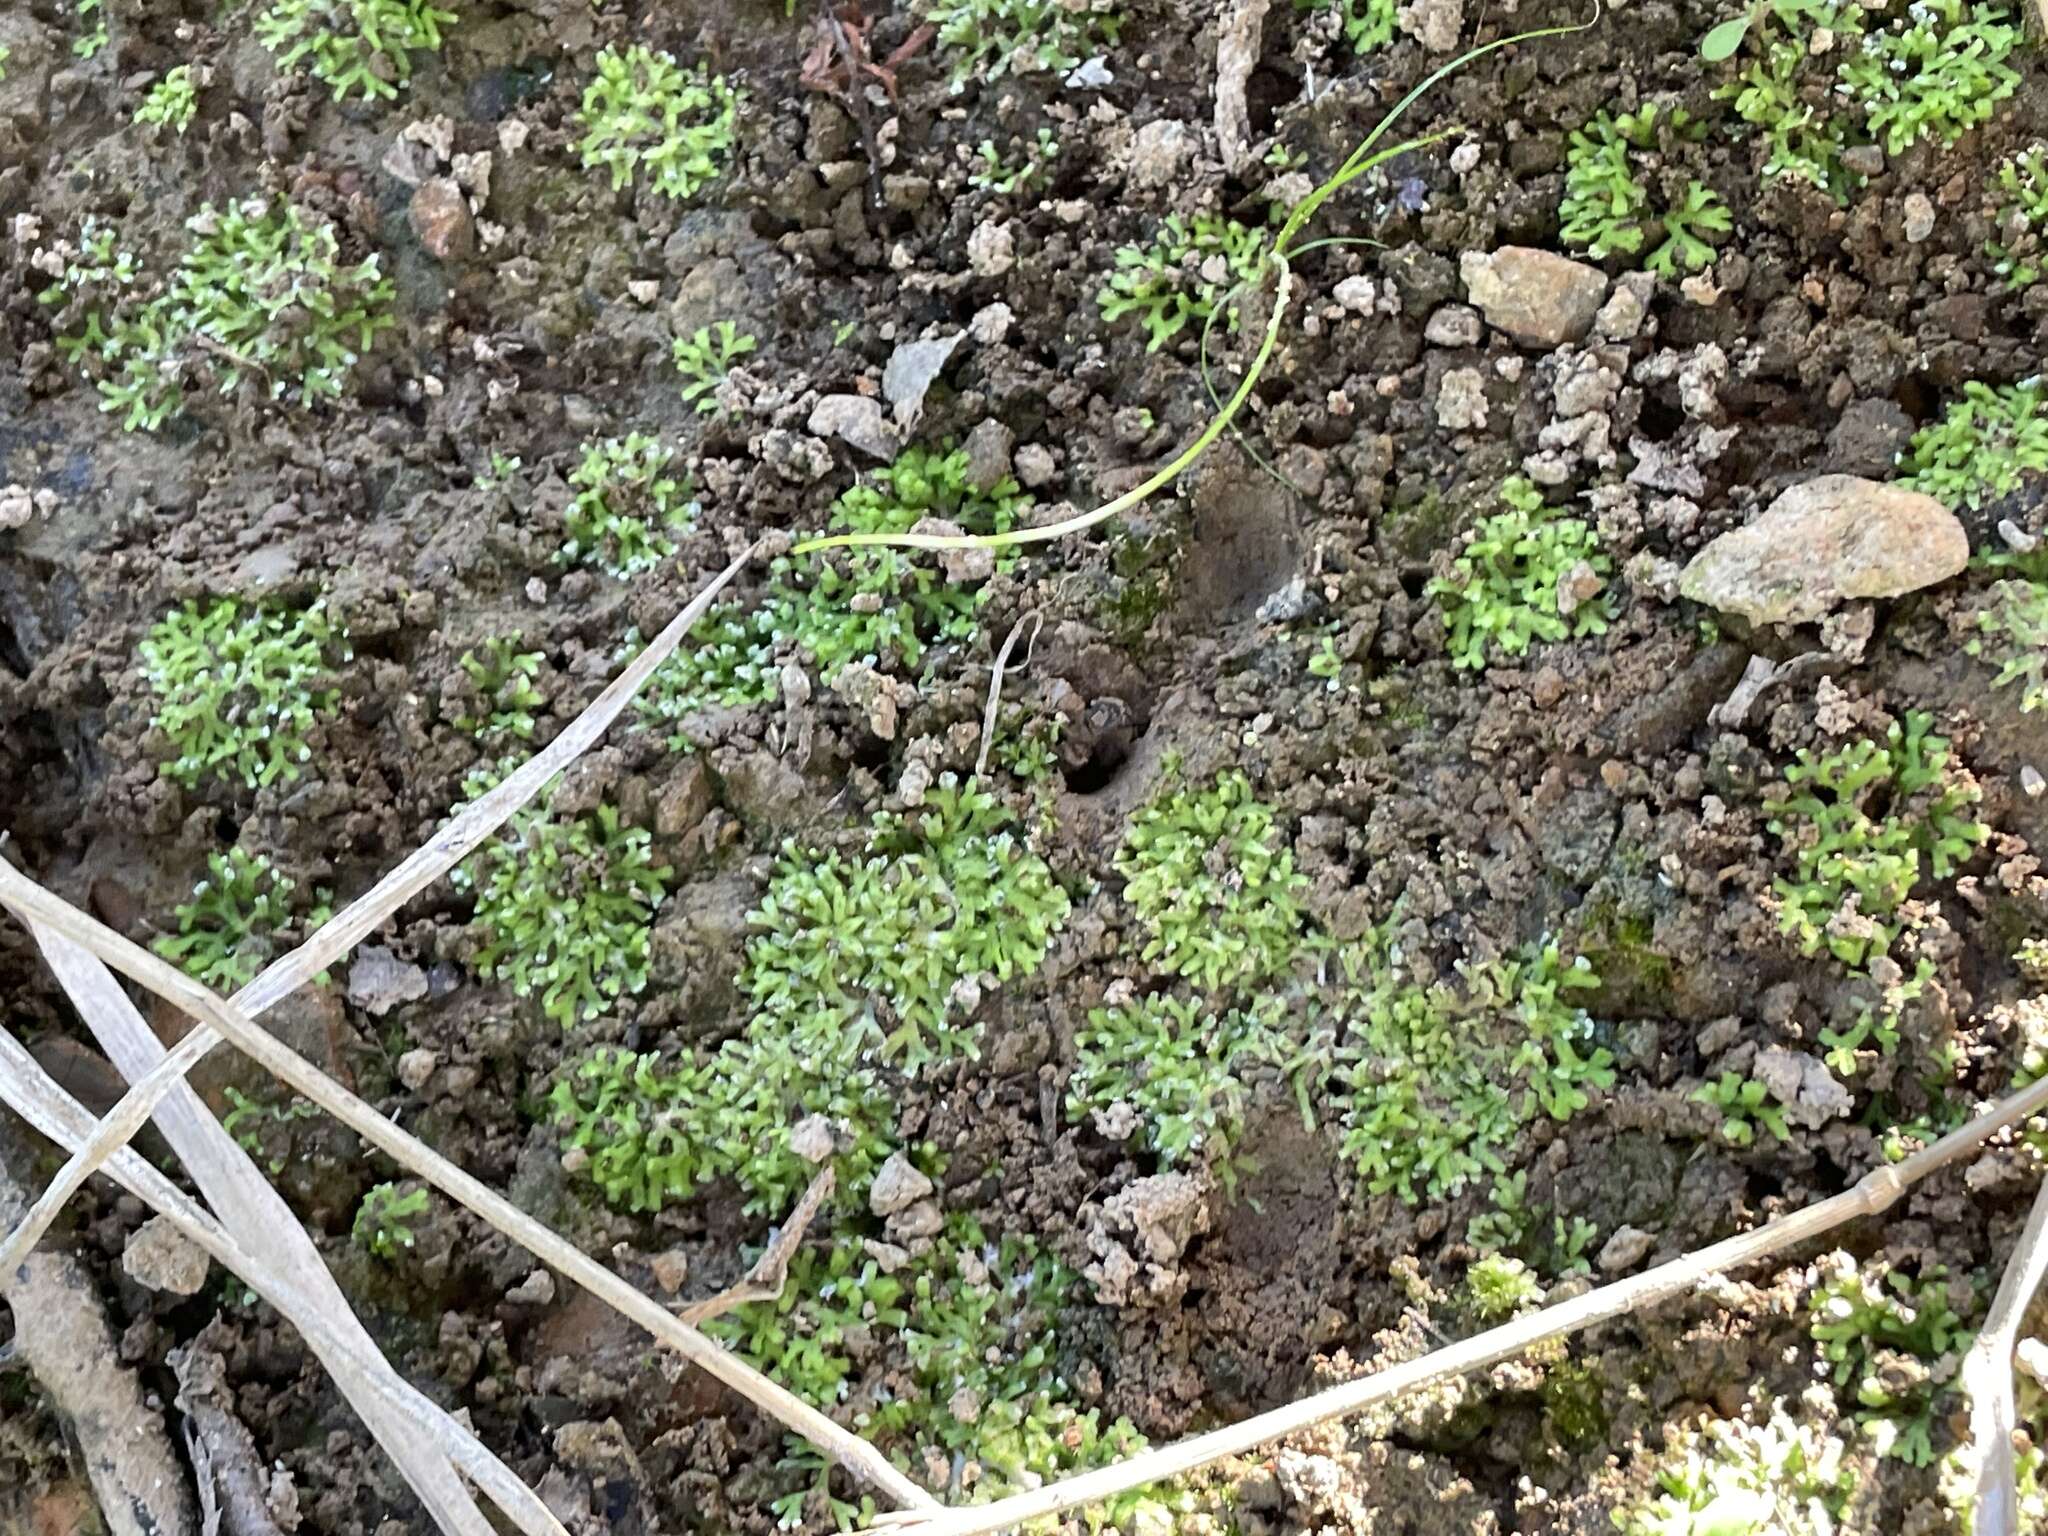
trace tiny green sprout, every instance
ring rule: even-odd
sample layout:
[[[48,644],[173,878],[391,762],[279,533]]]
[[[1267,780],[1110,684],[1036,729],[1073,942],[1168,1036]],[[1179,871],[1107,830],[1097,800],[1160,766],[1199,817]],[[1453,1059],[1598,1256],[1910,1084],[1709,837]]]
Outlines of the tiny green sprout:
[[[1964,0],[1914,0],[1904,16],[1884,29],[1864,35],[1860,48],[1851,48],[1838,73],[1846,94],[1862,108],[1872,134],[1891,156],[1923,141],[1951,145],[1966,131],[1989,118],[1996,104],[2017,90],[2020,76],[2006,61],[2019,45],[2021,30],[2001,7]]]
[[[517,652],[518,636],[491,636],[480,650],[466,651],[457,663],[469,684],[474,706],[453,718],[452,723],[490,747],[502,744],[506,738],[530,739],[537,724],[533,711],[546,703],[545,697],[534,687],[543,659],[543,652]]]
[[[274,1177],[283,1172],[293,1152],[293,1126],[296,1122],[317,1117],[318,1107],[295,1096],[285,1105],[272,1104],[251,1098],[230,1085],[222,1090],[230,1108],[221,1121],[222,1128],[250,1157],[259,1159]]]
[[[707,611],[643,687],[635,702],[637,717],[647,728],[668,731],[667,744],[674,751],[689,751],[694,745],[686,724],[691,717],[711,708],[739,708],[776,699],[780,689],[779,673],[772,656],[771,614],[765,609],[743,610],[729,603]],[[637,632],[629,633],[621,661],[628,660],[641,649]]]
[[[1973,1337],[1954,1308],[1944,1268],[1924,1268],[1917,1281],[1898,1270],[1881,1265],[1861,1269],[1847,1254],[1838,1252],[1822,1260],[1824,1279],[1809,1298],[1810,1333],[1837,1387],[1850,1386],[1860,1422],[1873,1431],[1879,1453],[1920,1467],[1935,1460],[1932,1433],[1937,1421],[1937,1400],[1948,1391],[1943,1370],[1953,1371],[1953,1358],[1967,1349]]]
[[[1098,1131],[1117,1137],[1135,1134],[1165,1170],[1193,1161],[1210,1163],[1229,1188],[1236,1182],[1229,1158],[1242,1132],[1248,1092],[1247,1067],[1273,1057],[1278,1039],[1271,1024],[1249,1012],[1213,1010],[1197,999],[1153,993],[1134,1003],[1092,1010],[1076,1039],[1077,1063],[1066,1088],[1069,1115],[1091,1117]]]
[[[2048,586],[2029,580],[2000,581],[1989,590],[1987,604],[1975,617],[1980,634],[1966,642],[1966,653],[2000,664],[1993,688],[2024,680],[2020,703],[2021,713],[2031,713],[2048,703]]]
[[[93,59],[110,41],[107,18],[102,14],[103,0],[77,0],[76,13],[81,23],[98,14],[98,18],[73,42],[72,53],[80,59]]]
[[[0,44],[0,83],[6,79],[6,65],[12,54],[11,48],[4,44]]]
[[[458,889],[474,891],[476,923],[483,940],[472,962],[481,977],[508,981],[518,996],[540,995],[542,1011],[566,1029],[602,1016],[621,996],[638,993],[646,984],[652,916],[665,897],[672,868],[654,863],[649,832],[622,825],[616,808],[602,803],[592,813],[574,819],[531,807],[515,814],[501,833],[452,873]],[[486,792],[508,768],[501,764],[470,775],[464,790],[472,799]]]
[[[2027,477],[2048,470],[2048,410],[2044,410],[2043,381],[2037,378],[1998,388],[1975,380],[1964,383],[1961,398],[1950,405],[1942,419],[1917,431],[1900,461],[1899,485],[1930,494],[1951,507],[1977,509],[2020,490]]]
[[[1337,11],[1341,17],[1345,37],[1356,55],[1363,56],[1388,44],[1393,39],[1398,9],[1397,0],[1294,0],[1296,11]]]
[[[1519,1170],[1513,1173],[1496,1176],[1489,1192],[1489,1210],[1473,1218],[1467,1225],[1466,1241],[1474,1247],[1487,1251],[1506,1251],[1519,1245],[1526,1236],[1528,1217],[1526,1206],[1527,1172]]]
[[[181,136],[186,130],[197,110],[197,86],[192,65],[179,65],[170,70],[150,87],[133,118],[138,124],[165,126]]]
[[[1989,829],[1966,814],[1981,792],[1949,769],[1948,741],[1930,733],[1931,717],[1918,711],[1892,724],[1883,743],[1861,738],[1823,757],[1804,748],[1784,779],[1798,791],[1782,802],[1782,815],[1768,825],[1795,853],[1797,876],[1773,882],[1781,904],[1781,926],[1809,955],[1825,947],[1847,966],[1863,967],[1872,957],[1886,955],[1907,926],[1900,913],[1923,871],[1946,880],[1989,835]]]
[[[1591,526],[1582,519],[1556,515],[1532,483],[1518,476],[1504,481],[1500,493],[1507,510],[1482,519],[1453,563],[1451,575],[1433,580],[1428,590],[1443,606],[1453,666],[1474,669],[1484,667],[1495,649],[1511,657],[1525,655],[1533,643],[1605,633],[1610,615],[1607,597],[1597,588],[1613,568]],[[1595,589],[1593,595],[1571,600],[1566,592],[1582,581]]]
[[[1665,236],[1644,261],[1646,270],[1675,277],[1680,267],[1693,272],[1710,264],[1716,252],[1705,236],[1725,233],[1733,226],[1730,211],[1717,195],[1696,180],[1687,185],[1676,204],[1656,209],[1639,163],[1703,136],[1708,126],[1678,107],[1665,112],[1653,103],[1617,117],[1604,111],[1569,136],[1564,193],[1560,204],[1561,236],[1569,244],[1580,245],[1596,259],[1615,253],[1633,256],[1641,250],[1652,227],[1661,227]]]
[[[374,1186],[365,1194],[352,1224],[351,1235],[356,1244],[375,1257],[394,1262],[414,1246],[413,1221],[430,1209],[430,1197],[424,1188],[414,1187],[402,1194],[399,1184],[387,1182]]]
[[[977,149],[977,168],[969,174],[969,185],[975,189],[1003,196],[1021,195],[1032,186],[1044,180],[1060,151],[1058,140],[1050,127],[1039,127],[1035,141],[1026,143],[1021,161],[1013,166],[1005,163],[991,138],[982,140]]]
[[[393,99],[412,77],[412,53],[439,51],[443,29],[457,19],[453,12],[436,9],[428,0],[276,0],[255,22],[256,39],[277,58],[278,69],[289,72],[303,64],[313,77],[330,87],[336,101],[346,101],[351,91],[360,91],[363,100]]]
[[[2036,144],[2002,161],[1997,173],[1995,201],[1992,212],[1994,235],[1984,247],[1998,274],[2014,289],[2023,289],[2038,281],[2048,269],[2048,256],[2044,256],[2044,241],[2048,241],[2048,145]]]
[[[125,430],[153,429],[187,405],[187,385],[204,385],[225,396],[254,384],[266,399],[305,407],[340,396],[358,357],[392,321],[388,308],[394,292],[373,255],[353,267],[338,265],[339,243],[332,225],[296,205],[253,200],[219,209],[206,206],[186,224],[196,237],[170,281],[146,301],[139,299],[133,256],[114,252],[111,231],[89,220],[81,235],[80,255],[38,299],[58,307],[58,350],[94,380],[106,412],[125,411]]]
[[[1471,1310],[1481,1321],[1490,1323],[1503,1321],[1542,1301],[1543,1289],[1533,1272],[1519,1260],[1499,1253],[1489,1253],[1475,1260],[1466,1272],[1466,1290]]]
[[[1615,1511],[1614,1524],[1625,1536],[1836,1536],[1859,1482],[1843,1441],[1824,1426],[1799,1422],[1781,1398],[1755,1402],[1747,1417],[1708,1421],[1676,1432],[1655,1464],[1654,1494],[1638,1505]]]
[[[151,947],[208,986],[225,993],[235,991],[252,981],[279,947],[276,937],[293,923],[295,883],[263,856],[235,848],[208,857],[208,874],[195,885],[191,900],[174,908],[178,933],[159,937]],[[332,912],[327,891],[319,891],[303,925],[308,932],[321,926]]]
[[[1590,1274],[1591,1261],[1588,1255],[1599,1230],[1595,1224],[1583,1217],[1574,1217],[1568,1225],[1562,1216],[1554,1216],[1552,1240],[1559,1277]]]
[[[734,149],[743,94],[701,62],[685,71],[671,54],[636,44],[622,52],[608,47],[597,56],[597,73],[584,93],[579,118],[585,133],[578,146],[584,166],[608,169],[614,191],[644,176],[653,191],[677,200],[689,199],[721,173]]]
[[[492,449],[488,471],[477,477],[479,487],[506,486],[523,467],[523,460],[518,455],[510,455]]]
[[[975,79],[991,83],[1008,75],[1068,72],[1117,44],[1122,23],[1110,0],[921,0],[924,17],[936,30],[939,50],[951,59],[951,82],[956,92]]]
[[[313,753],[308,737],[316,722],[333,712],[338,697],[331,685],[330,659],[351,660],[346,635],[329,620],[321,602],[299,611],[268,606],[246,611],[236,599],[222,598],[203,608],[192,600],[163,618],[138,648],[143,673],[158,701],[151,723],[166,736],[176,755],[161,764],[165,776],[191,789],[210,776],[236,775],[251,788],[296,778]]]
[[[623,439],[595,440],[583,445],[581,461],[567,478],[578,492],[563,521],[568,536],[559,552],[563,562],[593,565],[623,579],[649,570],[674,554],[677,547],[667,532],[688,527],[699,510],[688,481],[667,473],[675,453],[650,436],[636,432]]]
[[[694,402],[697,412],[708,414],[721,409],[715,393],[740,358],[755,351],[757,342],[753,335],[738,332],[734,321],[722,320],[709,327],[699,327],[690,338],[676,337],[672,345],[672,358],[677,371],[687,380],[681,390],[681,398],[687,403]]]
[[[1113,862],[1125,881],[1124,896],[1145,935],[1142,958],[1164,975],[1182,977],[1202,992],[1257,982],[1285,968],[1301,945],[1304,916],[1298,895],[1309,882],[1296,871],[1272,807],[1256,799],[1244,773],[1229,769],[1206,787],[1179,787],[1138,812]]]
[[[1733,1072],[1724,1072],[1719,1079],[1704,1084],[1691,1095],[1694,1100],[1712,1105],[1723,1115],[1720,1134],[1731,1146],[1746,1147],[1754,1142],[1756,1124],[1761,1123],[1780,1142],[1789,1140],[1789,1132],[1783,1108],[1770,1099],[1766,1085],[1761,1081],[1743,1078]]]
[[[1335,635],[1326,633],[1319,637],[1318,648],[1307,664],[1308,675],[1324,680],[1327,692],[1338,692],[1343,664],[1343,658],[1339,652]]]
[[[1150,246],[1126,245],[1115,253],[1115,270],[1096,298],[1104,321],[1112,323],[1131,313],[1140,317],[1147,333],[1147,351],[1156,351],[1193,321],[1207,321],[1232,290],[1256,279],[1266,255],[1266,231],[1210,215],[1198,215],[1189,223],[1176,214],[1167,216]],[[1236,329],[1235,306],[1224,315],[1226,326]],[[1220,257],[1221,276],[1213,275],[1212,261]]]

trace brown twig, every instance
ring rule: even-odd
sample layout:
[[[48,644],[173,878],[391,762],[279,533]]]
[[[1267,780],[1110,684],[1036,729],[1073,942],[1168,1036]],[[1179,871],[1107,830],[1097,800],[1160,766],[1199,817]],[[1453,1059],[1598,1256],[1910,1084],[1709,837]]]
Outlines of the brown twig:
[[[2048,1182],[2044,1182],[2005,1270],[1987,1319],[1964,1359],[1959,1378],[1970,1403],[1970,1455],[1977,1465],[1971,1529],[1978,1536],[2016,1536],[2019,1526],[2013,1439],[2015,1424],[2013,1356],[2022,1321],[2048,1270]]]
[[[829,1164],[817,1174],[786,1222],[745,1277],[715,1295],[679,1309],[678,1315],[686,1322],[695,1326],[750,1302],[777,1300],[787,1282],[788,1266],[815,1215],[834,1187],[834,1174]]]

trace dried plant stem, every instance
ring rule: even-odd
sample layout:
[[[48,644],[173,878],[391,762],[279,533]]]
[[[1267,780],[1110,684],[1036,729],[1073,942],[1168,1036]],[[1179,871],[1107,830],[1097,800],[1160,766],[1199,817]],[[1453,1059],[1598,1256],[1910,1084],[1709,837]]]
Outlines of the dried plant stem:
[[[2048,1182],[2044,1182],[2002,1277],[1987,1319],[1964,1359],[1959,1378],[1970,1403],[1970,1452],[1977,1465],[1971,1529],[1976,1536],[2015,1536],[2019,1528],[2013,1437],[2015,1426],[2013,1358],[2022,1321],[2048,1270]]]
[[[125,1146],[108,1162],[105,1173],[152,1208],[287,1317],[340,1382],[359,1374],[356,1345],[331,1325],[321,1308],[306,1301],[295,1280],[270,1255],[247,1247],[146,1160]],[[567,1536],[559,1521],[510,1469],[447,1413],[393,1373],[364,1377],[359,1390],[382,1401],[387,1411],[402,1417],[417,1435],[434,1438],[455,1463],[531,1536]],[[91,1136],[97,1119],[53,1081],[22,1045],[5,1031],[0,1031],[0,1095],[27,1123],[60,1145],[74,1146]]]
[[[936,1508],[938,1503],[872,1446],[709,1339],[467,1172],[407,1133],[252,1022],[240,1008],[40,886],[0,858],[0,902],[28,923],[56,931],[220,1034],[287,1086],[333,1115],[371,1144],[604,1301],[825,1452],[858,1478],[902,1503]],[[93,1141],[125,1144],[160,1094],[176,1081],[182,1052],[174,1051],[109,1113]]]
[[[909,1511],[881,1516],[875,1528],[892,1536],[980,1536],[1088,1505],[1249,1452],[1260,1445],[1397,1398],[1436,1381],[1510,1359],[1541,1342],[1631,1314],[1696,1288],[1708,1278],[1806,1241],[1855,1218],[1881,1213],[1897,1200],[1911,1184],[1979,1147],[1995,1131],[2048,1107],[2048,1078],[2008,1097],[1972,1121],[1894,1166],[1876,1168],[1849,1190],[1758,1228],[1437,1350],[1239,1423],[985,1505],[932,1513]]]

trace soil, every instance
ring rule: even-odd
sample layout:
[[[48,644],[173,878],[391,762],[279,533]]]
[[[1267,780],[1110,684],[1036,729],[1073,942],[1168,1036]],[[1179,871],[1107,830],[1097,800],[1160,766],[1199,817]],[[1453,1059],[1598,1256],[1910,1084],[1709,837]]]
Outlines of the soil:
[[[1559,458],[1557,501],[1590,493],[1610,555],[1679,561],[1816,472],[1879,474],[1965,382],[2030,376],[2048,340],[2048,284],[2014,294],[1989,272],[1979,193],[1995,164],[2048,128],[2041,70],[1955,147],[1900,155],[1846,204],[1761,176],[1695,50],[1716,9],[1637,0],[1584,34],[1491,53],[1433,92],[1403,131],[1456,130],[1333,201],[1317,232],[1355,238],[1301,258],[1302,299],[1241,425],[1167,493],[1085,537],[1040,546],[993,576],[978,635],[920,668],[892,734],[834,690],[721,715],[690,755],[621,727],[575,778],[655,835],[679,882],[657,917],[648,989],[571,1035],[474,970],[469,900],[443,883],[375,940],[427,976],[426,994],[371,1015],[335,984],[274,1014],[281,1035],[447,1154],[652,1287],[650,1258],[681,1253],[694,1296],[736,1279],[770,1225],[723,1189],[650,1218],[611,1210],[567,1171],[539,1105],[564,1064],[598,1042],[680,1049],[745,1028],[735,981],[748,921],[784,838],[849,848],[909,765],[970,769],[994,650],[1027,613],[1043,628],[1006,694],[1025,719],[1067,714],[1042,847],[1077,905],[1040,976],[987,999],[983,1058],[904,1091],[900,1132],[948,1150],[947,1205],[1086,1265],[1091,1214],[1157,1166],[1061,1108],[1077,1030],[1114,985],[1146,975],[1110,853],[1179,753],[1191,778],[1236,765],[1279,811],[1320,927],[1349,938],[1399,908],[1410,963],[1445,978],[1550,934],[1602,975],[1584,999],[1619,1074],[1567,1125],[1533,1120],[1514,1150],[1536,1224],[1591,1222],[1591,1264],[1623,1227],[1645,1234],[1635,1269],[1833,1194],[1876,1165],[1890,1123],[1958,1113],[2013,1081],[2018,943],[2048,922],[2026,855],[2048,826],[2020,773],[2048,761],[2048,728],[1960,644],[1983,573],[1874,608],[1860,655],[1809,630],[1739,634],[1647,579],[1615,576],[1609,628],[1473,674],[1452,668],[1428,582],[1527,457]],[[466,649],[515,630],[544,655],[540,741],[596,696],[633,628],[650,634],[747,540],[817,526],[869,459],[836,440],[815,476],[791,450],[821,395],[876,392],[898,342],[969,330],[925,400],[915,440],[954,443],[994,421],[1034,454],[1033,521],[1124,491],[1208,419],[1191,331],[1156,354],[1095,306],[1103,276],[1167,214],[1224,210],[1253,223],[1333,167],[1440,55],[1409,34],[1358,59],[1323,15],[1271,8],[1247,90],[1257,157],[1227,174],[1212,121],[1219,5],[1134,0],[1104,87],[1033,75],[955,89],[925,44],[857,101],[801,83],[819,22],[755,0],[470,0],[396,102],[346,105],[274,67],[245,22],[194,0],[107,0],[108,46],[79,61],[70,6],[32,0],[1,13],[0,483],[54,493],[51,507],[0,538],[0,763],[10,858],[127,934],[155,937],[217,849],[237,841],[345,901],[420,843],[459,799],[479,748],[452,723]],[[569,1287],[535,1302],[526,1255],[442,1205],[399,1265],[373,1263],[348,1238],[362,1192],[394,1173],[316,1117],[277,1129],[280,1183],[403,1371],[474,1425],[580,1531],[764,1531],[787,1480],[778,1429]],[[1815,1378],[1805,1305],[1819,1248],[1570,1345],[1591,1409],[1566,1415],[1555,1363],[1511,1367],[1250,1466],[1223,1502],[1240,1531],[1599,1531],[1643,1492],[1667,1434],[1762,1387],[1794,1403]],[[1236,1196],[1212,1188],[1171,1306],[1108,1305],[1075,1282],[1072,1374],[1155,1442],[1281,1403],[1462,1322],[1456,1292],[1487,1187],[1416,1205],[1367,1192],[1277,1074],[1257,1084]],[[125,433],[57,353],[33,251],[95,214],[158,265],[201,205],[261,193],[305,200],[393,276],[398,323],[360,364],[352,397],[310,412],[222,400],[151,433]],[[1733,1148],[1691,1091],[1774,1046],[1804,1053],[1853,1007],[1844,967],[1780,934],[1772,882],[1790,871],[1765,795],[1788,762],[1928,710],[1979,787],[1996,842],[1939,886],[1935,979],[1847,1116]],[[1464,299],[1459,256],[1512,243],[1556,249],[1564,135],[1598,108],[1656,97],[1716,123],[1693,167],[1737,214],[1706,284],[1656,283],[1634,332],[1548,351],[1424,336],[1432,314]],[[140,1289],[118,1263],[143,1210],[97,1186],[73,1203],[63,1235],[99,1278],[125,1361],[170,1400],[169,1350],[206,1330],[264,1458],[290,1474],[305,1532],[420,1530],[418,1508],[291,1331],[222,1282],[184,1300]],[[325,600],[354,639],[340,703],[295,782],[185,789],[163,774],[137,642],[179,600],[223,594]],[[574,155],[574,109],[600,46],[632,39],[715,60],[749,91],[732,170],[690,205],[610,187]],[[555,563],[579,443],[637,429],[681,449],[703,506],[673,560],[629,582]],[[1886,1215],[1838,1234],[1853,1255],[1974,1278],[1978,1318],[2033,1193],[2027,1161],[2011,1151],[1932,1178]],[[1,1373],[0,1531],[86,1529],[71,1452],[26,1378]],[[392,152],[409,124],[444,124],[453,155],[494,154],[479,249],[431,255]],[[95,1108],[121,1091],[21,932],[0,928],[6,1023]],[[1935,1470],[1878,1457],[1852,1437],[1860,1531],[1951,1529]],[[680,401],[668,341],[723,318],[760,338],[719,414]],[[1561,377],[1609,366],[1604,454],[1540,443]],[[188,134],[154,135],[128,121],[149,77],[187,61],[213,72]],[[969,182],[983,139],[1015,159],[1046,124],[1061,146],[1044,186],[1005,196]],[[1581,17],[1555,4],[1460,10],[1460,44]],[[1965,520],[1975,548],[2044,520],[2040,481]],[[1802,658],[1737,722],[1713,716],[1754,656]],[[195,1076],[208,1096],[274,1094],[222,1051]],[[1255,296],[1213,362],[1234,380],[1269,301]],[[900,5],[872,18],[875,58],[909,42],[917,19]],[[1454,370],[1484,398],[1444,425],[1437,402]],[[1331,686],[1305,665],[1326,632],[1345,662]],[[1534,1265],[1547,1287],[1584,1284],[1549,1250]],[[1378,296],[1362,315],[1331,296],[1359,276]],[[1937,209],[1925,239],[1906,237],[1909,199]],[[397,1061],[420,1049],[436,1064],[408,1088]]]

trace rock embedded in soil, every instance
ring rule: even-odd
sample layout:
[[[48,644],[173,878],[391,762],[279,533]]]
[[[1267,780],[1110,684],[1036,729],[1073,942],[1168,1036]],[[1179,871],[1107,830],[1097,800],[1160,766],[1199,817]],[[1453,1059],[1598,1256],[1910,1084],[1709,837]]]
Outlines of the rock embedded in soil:
[[[807,431],[819,437],[835,437],[857,450],[877,459],[892,459],[898,451],[901,440],[895,428],[887,421],[881,402],[865,396],[849,394],[835,394],[822,397],[813,408],[807,422]]]
[[[1615,1230],[1603,1245],[1597,1259],[1598,1266],[1604,1274],[1617,1274],[1633,1268],[1647,1256],[1655,1245],[1654,1235],[1632,1226],[1624,1225]]]
[[[1714,540],[1686,566],[1679,587],[1681,596],[1759,624],[1817,622],[1844,602],[1898,596],[1939,583],[1963,570],[1969,555],[1968,537],[1955,515],[1933,496],[1854,476],[1829,473],[1788,489],[1757,519]]]
[[[1483,313],[1488,323],[1524,346],[1545,349],[1585,339],[1608,294],[1609,280],[1599,269],[1546,250],[1508,245],[1490,253],[1468,252],[1461,257],[1460,269],[1470,302]]]
[[[896,424],[907,429],[917,420],[922,411],[924,399],[931,385],[939,376],[945,364],[964,337],[966,332],[957,331],[948,335],[897,345],[885,367],[882,386],[884,395],[893,408]]]
[[[210,1262],[208,1255],[161,1216],[151,1217],[129,1237],[122,1256],[122,1269],[132,1280],[148,1289],[182,1297],[196,1295],[205,1285]]]
[[[877,1172],[870,1190],[869,1202],[872,1215],[885,1218],[898,1214],[931,1195],[935,1189],[932,1180],[914,1166],[901,1151],[892,1153]]]
[[[411,223],[423,246],[436,261],[446,263],[467,259],[475,251],[474,227],[467,201],[461,189],[451,177],[433,177],[421,183],[414,193],[410,205]]]
[[[364,945],[358,950],[350,968],[347,985],[348,1001],[373,1015],[381,1017],[396,1006],[425,998],[428,993],[428,978],[420,967],[400,960],[387,948],[379,945]]]
[[[1819,1129],[1831,1119],[1847,1115],[1854,1105],[1851,1096],[1821,1061],[1811,1056],[1770,1046],[1758,1053],[1750,1074],[1765,1085],[1775,1100],[1785,1108],[1788,1120],[1809,1130]]]

